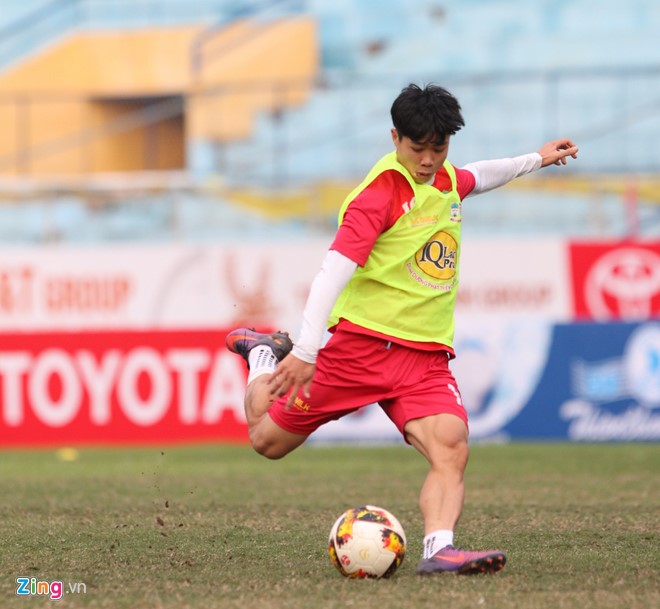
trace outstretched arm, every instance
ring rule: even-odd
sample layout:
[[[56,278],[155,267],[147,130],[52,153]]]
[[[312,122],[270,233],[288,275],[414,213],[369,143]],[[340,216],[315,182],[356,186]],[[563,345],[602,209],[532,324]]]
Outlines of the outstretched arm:
[[[577,158],[578,148],[571,140],[564,138],[545,143],[537,152],[510,158],[480,161],[468,164],[463,168],[471,172],[475,178],[475,186],[468,196],[478,194],[489,191],[504,185],[516,178],[552,164],[565,165],[568,157]]]

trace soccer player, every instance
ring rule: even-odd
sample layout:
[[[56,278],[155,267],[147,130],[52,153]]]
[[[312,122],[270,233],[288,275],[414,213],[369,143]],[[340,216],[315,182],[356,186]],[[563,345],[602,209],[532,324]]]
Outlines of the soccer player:
[[[408,442],[428,461],[429,469],[418,500],[425,527],[422,558],[416,570],[421,575],[445,572],[466,574],[499,572],[507,561],[504,551],[471,551],[454,548],[454,530],[462,510],[464,498],[464,473],[468,459],[468,422],[460,391],[448,365],[455,355],[452,347],[461,240],[461,208],[463,199],[502,186],[513,179],[549,165],[565,165],[569,156],[575,159],[579,148],[569,139],[559,139],[546,143],[536,152],[512,158],[474,162],[457,169],[447,159],[451,139],[465,123],[456,97],[437,85],[422,87],[412,84],[403,89],[391,106],[393,151],[378,161],[361,184],[348,195],[339,213],[339,229],[312,284],[295,346],[286,332],[263,334],[239,327],[227,335],[227,347],[247,360],[249,369],[245,406],[250,439],[255,451],[271,459],[281,458],[302,444],[320,425],[377,402]],[[326,328],[332,333],[326,345],[322,346]]]

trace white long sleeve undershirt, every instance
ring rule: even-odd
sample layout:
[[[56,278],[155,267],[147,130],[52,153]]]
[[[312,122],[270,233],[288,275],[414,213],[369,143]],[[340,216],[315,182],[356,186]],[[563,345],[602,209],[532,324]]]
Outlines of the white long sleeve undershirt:
[[[299,336],[292,350],[294,356],[308,363],[315,363],[318,352],[324,340],[327,322],[335,302],[357,268],[357,263],[335,250],[329,250],[324,259],[320,270],[312,282],[304,311]],[[479,194],[504,185],[514,179],[541,168],[542,158],[537,152],[511,158],[481,161],[467,164],[464,168],[474,175],[476,183],[474,188],[467,196]]]
[[[504,185],[516,178],[534,171],[541,167],[542,159],[541,155],[535,152],[515,157],[500,159],[479,161],[467,164],[462,168],[469,171],[474,175],[476,183],[474,188],[466,197],[483,193]]]
[[[340,294],[351,278],[357,268],[357,263],[335,250],[329,250],[325,257],[320,270],[312,282],[304,312],[299,336],[292,350],[293,355],[302,360],[309,363],[315,363],[318,351],[324,339],[327,322],[333,307]]]

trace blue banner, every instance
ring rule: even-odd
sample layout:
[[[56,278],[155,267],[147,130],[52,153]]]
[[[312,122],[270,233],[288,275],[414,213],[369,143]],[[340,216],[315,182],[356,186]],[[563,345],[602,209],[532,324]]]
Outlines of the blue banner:
[[[660,441],[660,323],[579,323],[555,325],[537,320],[509,320],[495,331],[473,326],[457,343],[457,358],[454,371],[470,415],[472,439],[529,439],[589,441]]]
[[[605,441],[660,440],[660,323],[587,323],[555,326],[545,368],[539,382],[524,409],[503,428],[506,434],[513,438],[567,439],[581,441]]]
[[[455,343],[457,357],[451,364],[469,415],[471,441],[499,441],[534,440],[599,442],[660,440],[660,321],[637,323],[593,323],[553,324],[537,319],[511,319],[493,324],[492,320],[465,320]],[[372,405],[355,414],[324,426],[311,437],[313,441],[380,442],[401,440],[400,434],[377,406]]]

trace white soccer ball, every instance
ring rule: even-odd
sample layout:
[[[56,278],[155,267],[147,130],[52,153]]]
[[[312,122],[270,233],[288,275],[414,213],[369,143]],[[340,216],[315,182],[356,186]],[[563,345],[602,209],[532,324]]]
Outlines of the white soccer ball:
[[[328,549],[332,562],[342,575],[351,578],[386,578],[391,577],[404,560],[406,549],[406,539],[404,530],[399,521],[388,511],[379,507],[369,505],[350,509],[336,519],[329,536]]]

